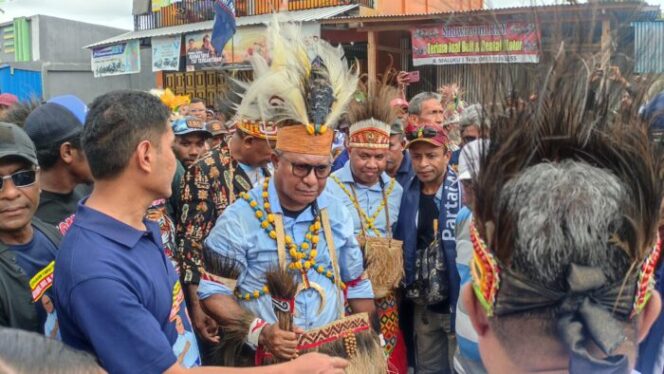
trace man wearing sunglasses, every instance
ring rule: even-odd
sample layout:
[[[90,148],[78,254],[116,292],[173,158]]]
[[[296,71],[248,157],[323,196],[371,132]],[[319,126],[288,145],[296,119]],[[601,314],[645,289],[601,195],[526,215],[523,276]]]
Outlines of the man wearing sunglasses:
[[[441,126],[426,124],[419,126],[411,124],[406,129],[407,145],[412,161],[415,176],[405,186],[395,237],[404,241],[406,300],[402,306],[402,325],[405,330],[413,331],[415,363],[417,373],[453,373],[452,360],[456,347],[453,324],[459,285],[459,276],[456,270],[455,222],[462,200],[458,177],[449,165],[451,155],[447,134]],[[404,318],[413,315],[411,320]]]
[[[347,287],[348,304],[355,313],[375,311],[370,280],[360,278],[363,272],[362,255],[353,234],[353,222],[348,210],[324,189],[332,168],[331,149],[333,134],[330,130],[323,135],[309,136],[304,126],[294,125],[278,130],[276,150],[271,158],[275,168],[274,176],[248,193],[224,212],[205,241],[208,250],[236,262],[242,271],[235,290],[218,283],[202,281],[199,288],[199,296],[206,309],[223,326],[234,323],[247,310],[257,317],[255,340],[248,338],[249,345],[287,361],[297,356],[297,332],[324,326],[340,318],[338,306],[342,296],[333,280],[340,276]],[[263,287],[266,272],[279,263],[278,244],[265,230],[254,209],[257,205],[261,207],[261,216],[268,214],[281,215],[283,222],[280,228],[275,225],[275,230],[281,230],[295,243],[306,243],[310,259],[304,258],[299,268],[310,286],[297,293],[294,303],[296,328],[294,332],[281,330],[276,322],[270,297],[254,291]],[[330,233],[334,239],[335,255],[330,252],[320,219],[323,209],[329,214]],[[306,238],[317,237],[315,248]],[[288,267],[294,264],[286,252]],[[336,256],[338,263],[331,262]]]
[[[0,326],[9,326],[44,333],[45,326],[54,322],[56,316],[45,311],[41,298],[53,298],[52,287],[54,262],[60,240],[60,235],[54,226],[45,223],[34,216],[39,203],[39,168],[34,144],[23,130],[12,124],[0,123]]]

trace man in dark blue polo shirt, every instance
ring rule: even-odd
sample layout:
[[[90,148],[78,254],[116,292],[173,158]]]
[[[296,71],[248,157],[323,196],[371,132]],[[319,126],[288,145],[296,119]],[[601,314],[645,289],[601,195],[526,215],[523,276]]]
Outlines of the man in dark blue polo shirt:
[[[104,368],[111,373],[181,373],[200,364],[200,357],[177,274],[164,253],[158,225],[144,218],[146,210],[154,200],[169,197],[176,163],[172,147],[174,136],[168,122],[169,112],[156,97],[137,91],[115,91],[97,98],[90,109],[81,141],[95,181],[94,192],[79,205],[75,220],[62,242],[55,264],[55,305],[58,312],[63,341],[72,346],[95,354]],[[249,369],[251,373],[308,370],[322,366],[334,372],[347,364],[321,354],[275,367]],[[233,369],[218,369],[217,372],[237,372]]]

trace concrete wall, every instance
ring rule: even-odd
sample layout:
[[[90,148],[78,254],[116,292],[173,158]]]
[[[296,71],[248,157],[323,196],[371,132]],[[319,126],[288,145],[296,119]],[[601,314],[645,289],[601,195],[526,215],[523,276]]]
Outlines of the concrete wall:
[[[156,86],[155,77],[151,70],[151,50],[147,48],[141,48],[141,72],[137,74],[123,75],[101,78],[94,78],[90,65],[91,51],[82,47],[125,32],[125,30],[46,16],[40,15],[30,18],[33,57],[36,61],[27,63],[9,62],[10,66],[27,71],[41,72],[41,84],[39,88],[45,101],[54,96],[65,94],[73,94],[90,103],[95,97],[110,91],[120,89],[131,89],[148,90]],[[10,83],[22,84],[18,76],[9,75]],[[13,62],[13,52],[11,56]]]
[[[99,78],[94,78],[89,63],[77,63],[61,64],[53,63],[44,65],[42,69],[44,99],[47,100],[54,96],[66,94],[74,94],[89,103],[96,97],[104,93],[120,89],[128,89],[147,90],[156,87],[155,76],[151,71],[151,50],[144,47],[141,51],[141,73]]]
[[[123,33],[129,31],[121,29],[91,24],[41,15],[32,18],[32,22],[38,22],[38,35],[33,35],[32,41],[34,45],[39,45],[39,60],[51,62],[90,62],[90,51],[82,47]]]

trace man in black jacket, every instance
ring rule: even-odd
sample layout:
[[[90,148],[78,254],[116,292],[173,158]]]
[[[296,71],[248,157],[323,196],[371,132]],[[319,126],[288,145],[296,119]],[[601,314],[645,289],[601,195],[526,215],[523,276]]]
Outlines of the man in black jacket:
[[[58,337],[57,318],[52,308],[44,308],[50,305],[55,255],[61,237],[55,227],[44,223],[33,216],[39,204],[39,168],[34,145],[25,132],[14,124],[0,123],[0,289],[0,326],[6,326],[41,332],[54,337]]]

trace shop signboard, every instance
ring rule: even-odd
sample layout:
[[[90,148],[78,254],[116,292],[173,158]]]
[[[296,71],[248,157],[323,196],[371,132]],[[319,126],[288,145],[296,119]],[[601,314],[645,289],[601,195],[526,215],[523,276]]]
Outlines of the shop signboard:
[[[180,65],[181,35],[175,35],[177,36],[157,37],[153,37],[151,42],[152,48],[152,72],[163,71],[178,71]]]
[[[138,40],[132,40],[127,42],[104,47],[94,48],[92,52],[91,65],[93,72],[95,78],[109,76],[137,73],[140,73],[140,46]]]
[[[413,57],[413,66],[432,65],[503,63],[538,63],[540,58],[540,44],[541,36],[539,26],[534,23],[524,23],[512,22],[499,24],[446,26],[442,25],[434,27],[415,28],[411,30]]]

